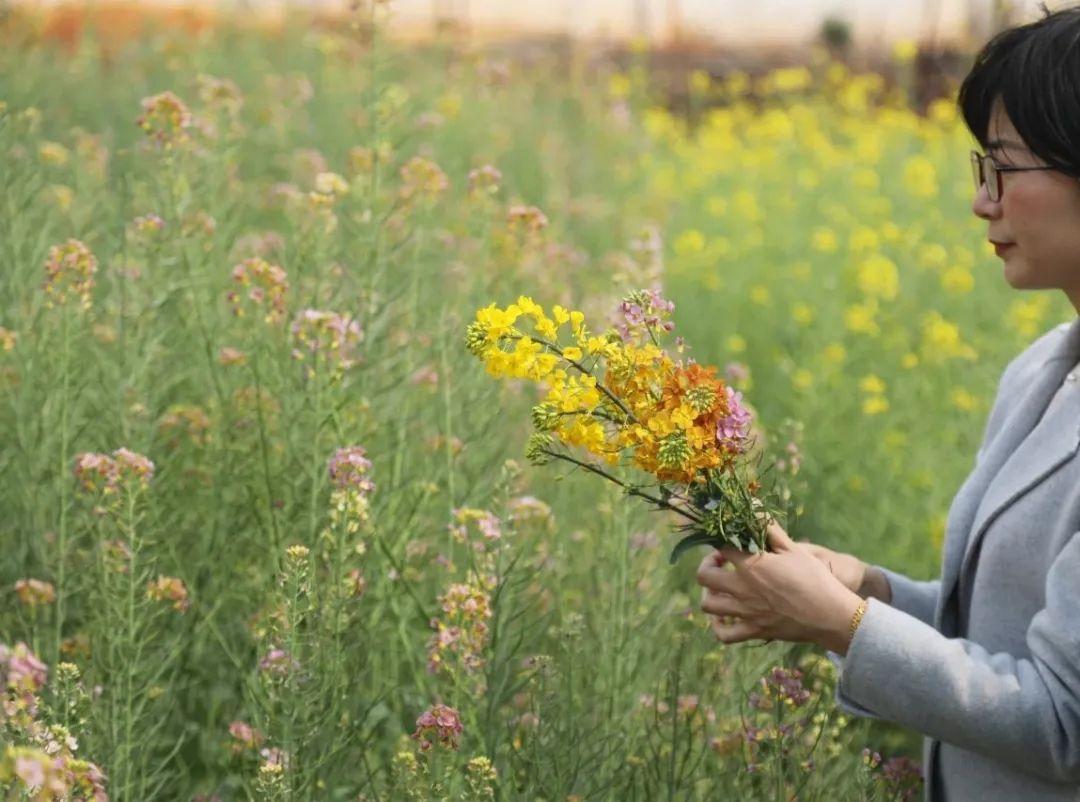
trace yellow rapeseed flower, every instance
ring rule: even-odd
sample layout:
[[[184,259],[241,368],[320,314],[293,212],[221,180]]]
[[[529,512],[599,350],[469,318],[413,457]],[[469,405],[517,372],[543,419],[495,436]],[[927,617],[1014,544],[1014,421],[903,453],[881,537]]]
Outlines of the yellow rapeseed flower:
[[[863,260],[859,265],[857,271],[857,283],[863,294],[871,298],[878,298],[884,300],[893,300],[897,297],[899,290],[899,273],[896,265],[888,258],[880,254],[874,254]]]
[[[824,348],[822,355],[826,362],[832,364],[840,364],[844,362],[846,358],[846,349],[839,343],[831,343]]]
[[[948,252],[946,248],[939,243],[925,243],[918,248],[916,259],[916,264],[922,268],[941,268],[948,262]]]
[[[812,75],[806,67],[794,67],[782,68],[774,70],[768,76],[770,88],[777,92],[789,92],[802,90],[812,86]]]
[[[701,69],[694,69],[689,76],[689,85],[692,92],[701,95],[707,93],[710,88],[712,83],[710,74],[706,71]]]
[[[457,92],[448,92],[439,98],[435,106],[436,110],[444,117],[449,120],[453,120],[459,116],[463,105],[463,96]]]
[[[517,306],[521,314],[531,317],[535,320],[539,320],[545,317],[542,307],[531,298],[523,295],[517,299]]]
[[[666,109],[653,105],[642,114],[642,125],[648,135],[654,139],[673,143],[678,143],[683,137],[683,124],[678,120]]]
[[[873,229],[867,226],[859,226],[852,231],[849,237],[849,249],[854,253],[864,253],[874,251],[879,247],[880,242],[880,238],[877,232]]]
[[[829,228],[821,227],[814,230],[811,240],[811,245],[814,250],[825,253],[834,253],[838,248],[838,240],[836,232]]]
[[[915,41],[908,39],[902,39],[895,42],[893,49],[893,57],[895,61],[901,64],[909,64],[914,60],[918,53],[918,46]]]
[[[874,374],[869,374],[860,379],[858,385],[860,390],[869,394],[882,394],[886,391],[886,386],[883,380]]]
[[[744,218],[749,221],[760,221],[764,219],[764,214],[757,196],[751,192],[746,190],[742,190],[735,193],[732,198],[732,206],[735,212]]]
[[[802,368],[795,371],[792,375],[791,380],[794,387],[800,390],[807,390],[812,387],[814,379],[813,373],[807,369]]]
[[[1043,325],[1043,321],[1049,306],[1049,296],[1042,294],[1033,296],[1028,300],[1018,299],[1011,304],[1006,315],[1006,319],[1010,328],[1023,337],[1033,337],[1039,332]]]
[[[874,416],[886,412],[889,408],[888,400],[883,396],[871,396],[864,399],[862,406],[863,413],[868,416]]]
[[[747,93],[750,87],[750,80],[748,74],[740,70],[735,70],[728,75],[724,83],[724,87],[727,92],[732,95],[743,95]]]
[[[826,70],[826,82],[832,85],[840,85],[847,81],[849,74],[849,70],[847,66],[841,62],[837,61],[833,61],[828,66]]]
[[[46,187],[43,192],[48,199],[58,207],[61,211],[65,212],[69,210],[74,200],[74,191],[68,186],[60,184],[51,184]]]
[[[616,346],[605,339],[600,337],[588,337],[584,347],[586,352],[590,355],[602,355],[606,357],[611,356]]]
[[[897,242],[902,238],[903,232],[897,224],[890,220],[883,223],[880,227],[880,232],[883,239],[887,242]]]
[[[950,395],[950,402],[958,409],[969,412],[977,410],[979,406],[979,399],[967,390],[962,388],[955,388]]]
[[[728,210],[728,204],[727,199],[719,196],[711,196],[706,203],[706,209],[711,216],[719,218],[725,216]]]
[[[681,233],[675,240],[673,245],[674,253],[679,256],[700,253],[705,249],[706,243],[705,236],[698,230],[692,228]]]
[[[535,320],[535,328],[537,333],[542,337],[548,340],[555,340],[557,337],[557,326],[553,321],[544,316],[542,316]]]
[[[904,164],[902,172],[905,189],[912,195],[917,198],[923,199],[935,197],[938,193],[936,167],[926,156],[918,155],[908,158]]]
[[[872,300],[862,304],[853,304],[844,309],[844,319],[845,327],[853,333],[875,336],[881,332],[875,318],[877,310],[876,302]]]
[[[941,276],[940,282],[943,290],[952,294],[965,294],[971,291],[974,287],[975,279],[971,271],[967,268],[959,265],[956,265],[947,269]]]
[[[952,124],[956,122],[958,118],[958,110],[955,103],[943,97],[929,103],[927,110],[927,117],[936,123],[944,125]]]
[[[859,168],[852,174],[852,184],[857,189],[865,191],[874,191],[879,189],[880,185],[880,178],[877,172],[872,169],[866,168]]]
[[[941,362],[954,358],[973,360],[977,358],[977,353],[971,346],[963,342],[958,326],[942,317],[937,311],[929,313],[924,317],[922,327],[922,345],[923,357],[929,361]]]
[[[791,313],[792,319],[800,325],[809,325],[815,320],[815,314],[813,308],[804,303],[797,303],[792,306]]]
[[[940,551],[943,545],[944,541],[947,522],[947,517],[942,514],[937,514],[931,520],[928,527],[931,542],[932,546],[935,551]]]
[[[41,143],[38,148],[38,153],[39,157],[43,163],[56,166],[63,166],[67,164],[70,158],[70,152],[66,147],[59,143],[48,141]]]
[[[487,307],[480,309],[476,312],[476,321],[484,333],[485,342],[489,345],[497,344],[500,339],[510,334],[515,323],[522,313],[518,305],[511,305],[505,310],[498,308],[494,303]]]
[[[628,76],[622,73],[613,73],[608,80],[608,93],[610,97],[617,99],[625,98],[629,96],[632,88],[632,81]]]

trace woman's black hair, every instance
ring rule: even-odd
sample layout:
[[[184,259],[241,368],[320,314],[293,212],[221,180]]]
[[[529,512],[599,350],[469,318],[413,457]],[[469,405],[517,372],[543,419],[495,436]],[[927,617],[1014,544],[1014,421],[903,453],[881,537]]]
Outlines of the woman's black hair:
[[[994,100],[1000,98],[1011,122],[1031,152],[1055,169],[1080,178],[1080,5],[1051,12],[1042,4],[1043,18],[1027,24],[1007,29],[994,36],[981,50],[959,90],[958,104],[968,128],[983,147],[987,145],[989,124]]]

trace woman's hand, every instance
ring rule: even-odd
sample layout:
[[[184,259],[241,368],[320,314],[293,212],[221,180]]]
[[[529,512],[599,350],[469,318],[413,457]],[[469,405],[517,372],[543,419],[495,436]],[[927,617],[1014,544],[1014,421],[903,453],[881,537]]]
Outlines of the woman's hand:
[[[823,546],[804,541],[798,541],[795,545],[799,548],[809,551],[812,555],[828,566],[830,570],[844,586],[853,592],[860,593],[866,578],[867,564],[853,555],[835,551]]]
[[[730,548],[718,550],[707,556],[700,565],[697,580],[703,587],[702,610],[715,616],[737,618],[729,623],[719,618],[712,620],[712,630],[723,643],[733,643],[754,639],[779,639],[798,642],[813,642],[841,654],[846,654],[851,617],[862,599],[832,573],[829,567],[808,549],[794,542],[778,524],[771,521],[767,532],[771,551],[752,555]]]

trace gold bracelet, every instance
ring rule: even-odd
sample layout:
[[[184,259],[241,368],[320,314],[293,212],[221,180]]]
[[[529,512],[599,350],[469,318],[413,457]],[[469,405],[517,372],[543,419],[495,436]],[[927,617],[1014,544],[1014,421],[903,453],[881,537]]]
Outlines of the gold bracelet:
[[[850,626],[850,632],[849,641],[854,638],[855,633],[867,609],[867,601],[864,600],[860,602],[851,619]]]

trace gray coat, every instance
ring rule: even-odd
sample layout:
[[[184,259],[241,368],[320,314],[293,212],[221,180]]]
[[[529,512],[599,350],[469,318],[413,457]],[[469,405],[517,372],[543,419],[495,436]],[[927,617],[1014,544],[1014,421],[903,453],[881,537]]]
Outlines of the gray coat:
[[[1079,319],[1048,331],[1008,365],[1002,376],[974,468],[954,498],[947,520],[941,579],[922,583],[883,568],[893,589],[891,606],[872,599],[845,658],[829,654],[840,669],[836,701],[849,712],[883,718],[923,733],[927,802],[1080,800],[1080,456],[1080,372],[1071,373],[1080,357]]]

